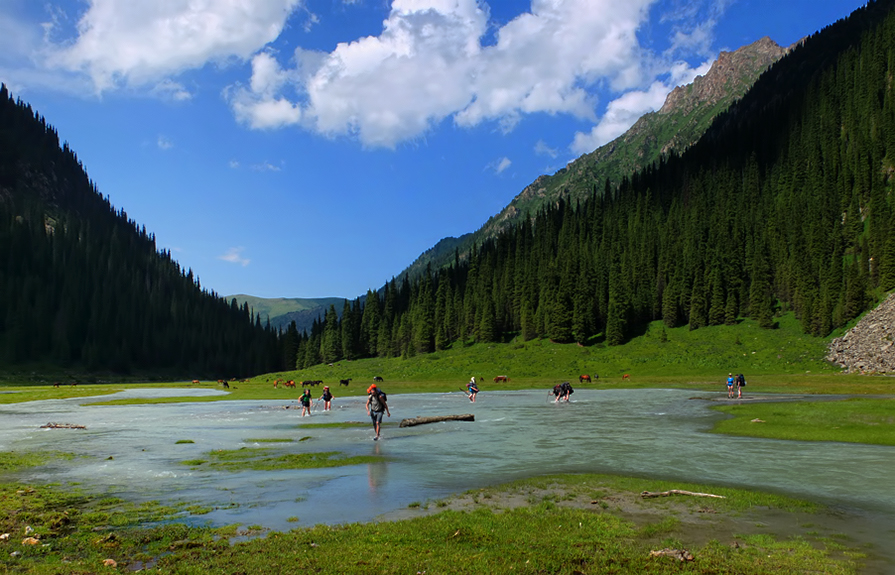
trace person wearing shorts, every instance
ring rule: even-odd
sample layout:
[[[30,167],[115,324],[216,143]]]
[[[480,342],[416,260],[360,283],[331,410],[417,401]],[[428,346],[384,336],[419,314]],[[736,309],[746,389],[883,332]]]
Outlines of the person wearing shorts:
[[[727,379],[728,398],[735,398],[735,393],[734,389],[735,379],[731,372]]]
[[[387,402],[374,383],[368,389],[368,398],[365,407],[372,420],[375,432],[374,440],[380,439],[380,432],[383,413],[390,417],[390,411]]]

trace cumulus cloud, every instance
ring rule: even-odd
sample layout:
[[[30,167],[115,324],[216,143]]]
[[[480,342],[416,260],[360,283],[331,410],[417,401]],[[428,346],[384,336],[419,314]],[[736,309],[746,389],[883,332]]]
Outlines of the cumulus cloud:
[[[223,62],[230,58],[246,60],[280,35],[288,17],[302,0],[168,0],[161,2],[124,2],[117,0],[89,0],[89,7],[77,23],[77,37],[70,43],[57,44],[49,56],[51,64],[63,69],[88,73],[98,93],[121,86],[138,86],[159,81],[188,69],[201,67],[208,62]]]
[[[682,62],[675,63],[668,72],[668,81],[654,81],[647,90],[633,90],[625,93],[608,104],[605,112],[599,122],[587,133],[577,132],[569,149],[576,155],[588,153],[618,137],[626,131],[644,114],[658,110],[664,103],[667,96],[674,87],[690,83],[699,75],[704,75],[710,68],[714,60],[708,60],[695,69]]]
[[[244,247],[230,247],[226,253],[218,257],[218,259],[243,266],[243,267],[248,266],[251,260],[247,258],[243,257]]]
[[[418,137],[447,119],[467,128],[492,120],[505,132],[511,130],[523,115],[532,113],[567,114],[586,119],[595,119],[594,102],[587,88],[604,80],[621,90],[643,82],[642,57],[635,31],[646,20],[649,6],[657,0],[632,0],[621,4],[612,0],[532,0],[531,8],[497,30],[493,44],[482,43],[490,25],[487,5],[476,0],[394,0],[380,34],[338,44],[332,52],[322,53],[298,49],[285,69],[274,61],[275,54],[261,53],[253,62],[252,78],[248,86],[231,86],[225,93],[238,120],[253,128],[271,128],[296,124],[328,136],[355,136],[366,146],[393,147],[400,142]]]

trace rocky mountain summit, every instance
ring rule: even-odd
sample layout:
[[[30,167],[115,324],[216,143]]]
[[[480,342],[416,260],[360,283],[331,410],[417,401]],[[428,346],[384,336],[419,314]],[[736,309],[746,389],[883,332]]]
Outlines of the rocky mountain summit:
[[[892,294],[875,309],[866,314],[855,326],[841,337],[832,340],[826,360],[843,367],[848,373],[895,373],[895,294]]]

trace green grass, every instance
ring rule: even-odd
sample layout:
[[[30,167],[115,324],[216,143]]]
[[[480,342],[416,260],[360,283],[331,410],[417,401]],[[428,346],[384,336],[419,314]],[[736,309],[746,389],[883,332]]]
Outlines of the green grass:
[[[766,438],[811,441],[830,441],[887,445],[895,445],[895,399],[883,399],[855,398],[841,401],[790,402],[756,403],[722,406],[714,408],[730,415],[734,418],[718,422],[713,429],[714,433]]]
[[[295,440],[291,438],[251,438],[242,440],[246,443],[287,443],[292,442]]]
[[[258,470],[309,469],[355,465],[381,461],[380,457],[368,456],[339,457],[339,452],[322,452],[293,454],[289,453],[279,453],[269,448],[250,448],[245,447],[235,450],[217,450],[206,453],[206,459],[195,459],[182,462],[183,464],[195,467],[217,469],[229,471]]]
[[[482,393],[498,389],[546,389],[564,380],[584,388],[627,388],[670,387],[721,391],[727,372],[745,373],[749,383],[746,392],[861,394],[885,395],[895,393],[895,381],[891,378],[841,374],[839,369],[823,360],[829,340],[803,334],[791,313],[778,318],[778,329],[763,330],[748,318],[733,326],[712,326],[691,331],[685,326],[669,330],[659,322],[650,323],[646,332],[621,346],[558,344],[545,340],[499,344],[456,345],[451,349],[409,358],[370,358],[314,367],[304,370],[266,374],[232,384],[226,395],[202,398],[186,397],[116,400],[97,403],[113,405],[231,400],[296,400],[300,390],[273,387],[274,379],[319,380],[333,384],[340,379],[352,378],[351,385],[334,387],[336,407],[342,397],[364,395],[374,376],[384,377],[383,387],[389,393],[458,392],[473,375],[482,379]],[[174,382],[150,384],[102,384],[55,388],[48,384],[23,386],[0,384],[0,389],[21,392],[0,395],[0,404],[43,399],[72,398],[111,393],[126,388],[186,387],[190,388],[221,389],[217,382]],[[592,384],[577,384],[579,374],[600,375]],[[495,375],[510,375],[510,383],[492,384]]]
[[[682,529],[681,513],[698,513],[711,504],[714,517],[751,510],[758,513],[782,510],[807,513],[823,510],[816,505],[774,495],[702,485],[672,484],[677,488],[722,494],[728,498],[709,502],[681,500],[682,508],[663,510],[667,501],[641,500],[636,494],[643,490],[662,490],[673,486],[668,482],[598,475],[580,475],[537,478],[474,491],[480,504],[470,511],[450,509],[441,501],[430,512],[430,505],[412,504],[408,508],[425,516],[395,522],[325,526],[299,529],[234,543],[229,539],[264,534],[262,526],[193,527],[171,520],[186,514],[204,514],[211,510],[194,506],[165,507],[152,502],[132,506],[114,497],[97,498],[69,486],[32,487],[0,483],[0,532],[17,534],[2,546],[7,567],[10,553],[18,552],[12,572],[37,574],[114,572],[102,566],[105,559],[115,559],[119,570],[151,569],[176,574],[233,573],[268,574],[310,572],[358,574],[375,573],[612,573],[621,574],[736,573],[742,575],[793,573],[856,574],[864,553],[828,536],[785,533],[747,533],[736,538],[743,543],[738,548],[713,539],[702,529],[695,540],[693,532]],[[590,504],[593,494],[626,498],[652,509],[652,519],[638,525],[624,517]],[[671,543],[687,548],[697,559],[689,564],[650,556],[648,551]],[[532,504],[500,509],[502,495],[540,492]],[[27,525],[41,543],[31,547],[20,542]]]

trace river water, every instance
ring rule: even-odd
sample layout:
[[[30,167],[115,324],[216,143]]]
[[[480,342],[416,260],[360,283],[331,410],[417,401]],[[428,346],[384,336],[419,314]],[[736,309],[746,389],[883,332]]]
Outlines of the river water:
[[[118,406],[84,406],[85,398],[0,405],[0,450],[58,450],[88,456],[26,471],[19,479],[37,482],[70,482],[131,500],[185,501],[216,508],[198,519],[217,525],[238,523],[285,531],[298,525],[331,524],[372,520],[382,515],[465,490],[543,474],[586,472],[622,474],[759,489],[820,501],[867,521],[867,528],[891,536],[895,531],[895,447],[843,443],[786,441],[719,436],[707,433],[715,421],[726,416],[708,409],[719,402],[721,395],[662,389],[656,390],[578,390],[570,403],[556,405],[545,391],[482,392],[474,405],[462,393],[390,395],[391,418],[385,420],[382,440],[376,442],[363,406],[365,398],[337,398],[330,413],[317,410],[309,417],[301,418],[293,400],[193,402]],[[378,463],[312,470],[244,471],[197,470],[181,463],[186,460],[207,458],[208,451],[249,446],[292,452],[338,451],[346,455],[382,455]],[[446,422],[399,429],[397,423],[404,417],[473,413],[475,422]],[[136,389],[101,398],[180,396],[220,393],[212,390]],[[301,428],[302,423],[366,422],[364,426],[336,428]],[[84,425],[87,429],[40,429],[49,422]],[[257,438],[294,439],[288,443],[252,443]]]

